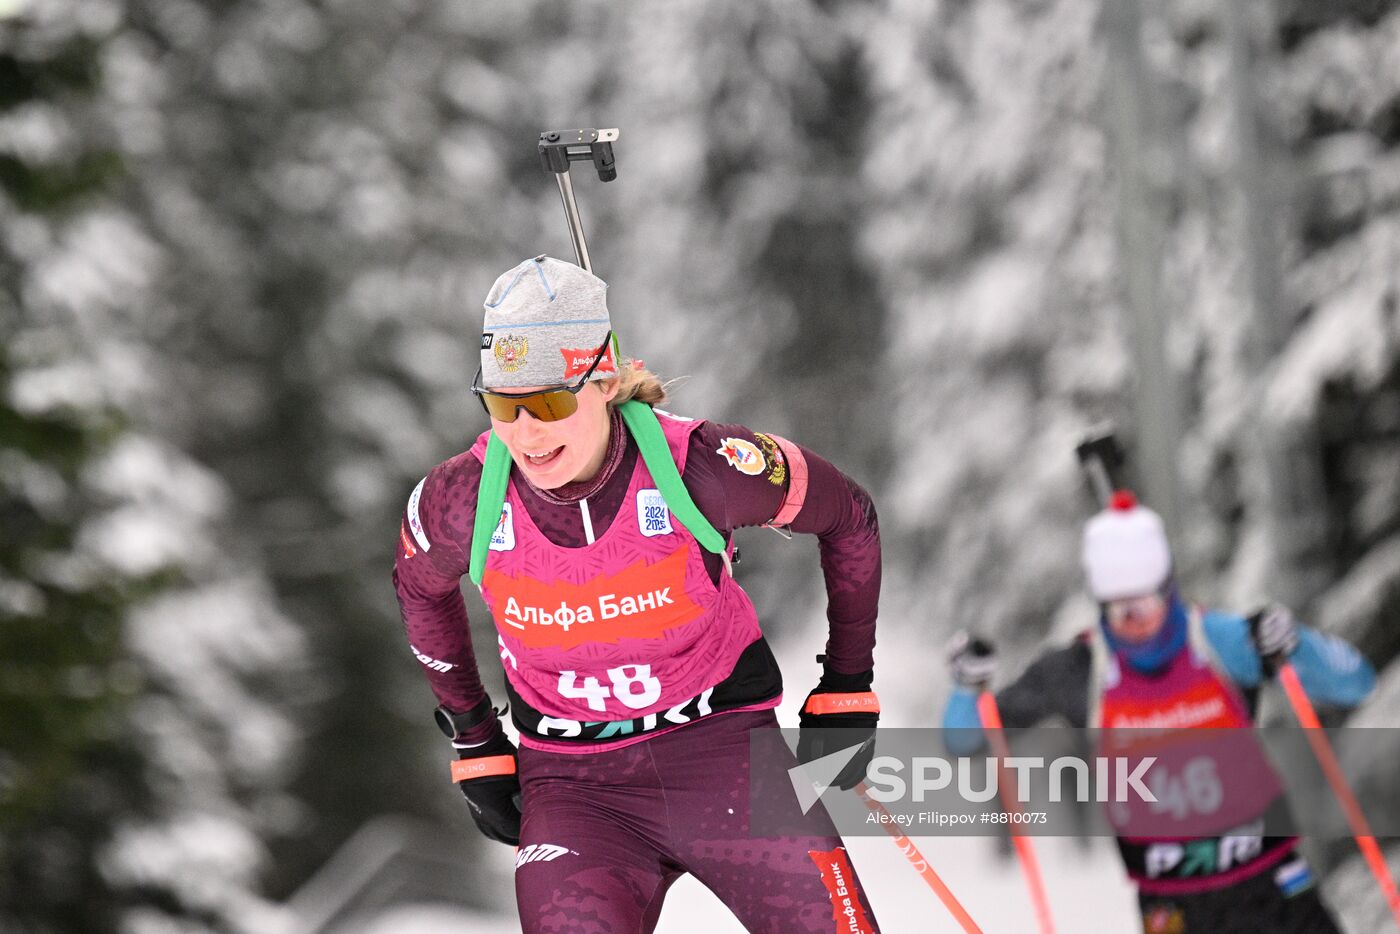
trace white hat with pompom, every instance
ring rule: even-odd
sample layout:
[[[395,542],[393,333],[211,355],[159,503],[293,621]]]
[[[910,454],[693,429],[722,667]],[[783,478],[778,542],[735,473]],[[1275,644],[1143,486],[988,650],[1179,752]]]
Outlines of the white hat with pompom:
[[[1157,591],[1165,584],[1172,572],[1172,561],[1164,524],[1157,513],[1139,504],[1131,491],[1121,490],[1114,494],[1107,509],[1094,516],[1086,526],[1083,540],[1082,561],[1090,593],[1101,602],[1143,595]]]

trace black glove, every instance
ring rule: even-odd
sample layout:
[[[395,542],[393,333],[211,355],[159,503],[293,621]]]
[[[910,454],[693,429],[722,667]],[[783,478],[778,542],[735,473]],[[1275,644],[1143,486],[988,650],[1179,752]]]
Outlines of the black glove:
[[[462,791],[478,828],[488,839],[518,846],[521,821],[521,791],[518,776],[516,747],[507,737],[488,698],[466,714],[454,714],[441,707],[435,715],[439,726],[457,744],[458,758],[452,765],[452,777]],[[460,745],[464,733],[478,734],[490,720],[487,739],[469,746]]]
[[[1252,640],[1266,670],[1270,675],[1274,674],[1296,649],[1299,643],[1297,623],[1289,609],[1276,604],[1271,604],[1257,610],[1247,618]]]
[[[521,821],[521,794],[517,771],[516,748],[498,724],[496,734],[483,745],[459,750],[459,758],[453,765],[453,776],[467,801],[474,821],[481,832],[492,840],[518,846]]]
[[[860,749],[837,776],[833,785],[847,791],[864,779],[875,750],[875,731],[879,716],[878,700],[872,690],[873,670],[855,674],[841,674],[826,667],[817,687],[807,696],[799,716],[800,729],[796,756],[801,764],[805,764],[854,745],[861,745]]]

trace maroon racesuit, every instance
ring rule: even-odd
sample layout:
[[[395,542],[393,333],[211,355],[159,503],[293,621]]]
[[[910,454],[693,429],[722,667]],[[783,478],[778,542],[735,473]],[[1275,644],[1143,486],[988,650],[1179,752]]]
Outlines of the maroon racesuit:
[[[515,886],[525,932],[651,931],[668,884],[687,871],[709,886],[751,931],[876,932],[876,923],[830,820],[820,807],[802,819],[806,836],[758,840],[749,836],[749,729],[777,726],[771,709],[781,696],[781,677],[761,636],[716,685],[703,707],[685,709],[685,724],[645,733],[640,723],[624,742],[561,743],[540,727],[540,717],[512,691],[512,717],[521,736],[519,768],[524,804]],[[402,528],[394,578],[409,641],[439,702],[450,711],[470,711],[484,699],[458,583],[468,568],[481,461],[467,452],[434,468],[421,485]],[[817,535],[828,597],[827,669],[850,675],[872,670],[880,571],[878,523],[868,494],[826,461],[803,448],[807,477],[805,500],[789,526],[793,531]],[[681,466],[685,485],[702,513],[720,533],[770,523],[785,504],[789,479],[778,441],[740,426],[700,423],[690,435]],[[602,536],[629,502],[640,453],[614,412],[609,447],[597,478],[551,491],[535,490],[514,470],[512,486],[534,527],[556,546],[576,549]],[[765,454],[764,470],[738,469],[725,448],[736,439]],[[789,787],[783,773],[796,762],[752,763],[774,776],[764,787]],[[705,552],[705,567],[714,582],[728,572],[720,556]],[[467,744],[488,737],[496,726],[490,719],[458,739]]]

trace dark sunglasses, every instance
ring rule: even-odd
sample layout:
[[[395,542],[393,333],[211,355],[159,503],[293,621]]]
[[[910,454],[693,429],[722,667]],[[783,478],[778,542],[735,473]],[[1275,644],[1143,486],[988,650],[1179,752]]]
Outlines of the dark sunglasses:
[[[1105,617],[1111,622],[1121,622],[1130,617],[1142,618],[1166,613],[1170,606],[1174,583],[1170,577],[1163,585],[1153,592],[1135,597],[1106,601],[1101,604]]]
[[[482,372],[479,367],[470,390],[478,397],[489,416],[504,422],[514,422],[522,408],[539,421],[557,421],[573,415],[577,410],[578,405],[576,396],[586,384],[603,359],[614,333],[610,330],[595,354],[592,364],[575,384],[517,394],[503,393],[487,389],[480,385]]]

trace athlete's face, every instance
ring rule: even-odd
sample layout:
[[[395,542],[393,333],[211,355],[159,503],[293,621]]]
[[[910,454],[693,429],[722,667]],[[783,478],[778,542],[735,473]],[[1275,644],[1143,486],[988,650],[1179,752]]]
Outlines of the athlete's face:
[[[555,489],[570,483],[593,478],[601,467],[609,439],[610,421],[607,404],[618,392],[618,380],[610,379],[587,383],[576,395],[578,408],[571,416],[553,421],[540,421],[523,408],[517,409],[517,417],[511,423],[491,418],[492,428],[508,449],[516,465],[533,485],[541,489]],[[512,387],[510,393],[526,393],[551,387]]]
[[[1143,643],[1152,638],[1160,631],[1165,622],[1167,614],[1167,599],[1160,593],[1155,593],[1111,601],[1104,605],[1106,619],[1114,637],[1130,644]]]

